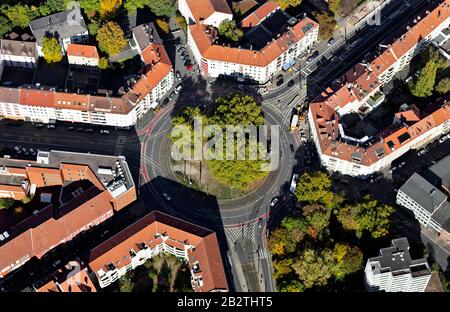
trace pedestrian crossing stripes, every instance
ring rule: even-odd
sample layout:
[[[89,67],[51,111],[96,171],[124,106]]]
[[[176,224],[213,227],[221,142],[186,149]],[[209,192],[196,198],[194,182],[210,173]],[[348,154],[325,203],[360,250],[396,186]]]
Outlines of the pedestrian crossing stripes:
[[[136,153],[139,154],[141,153],[141,146],[140,142],[132,140],[130,140],[125,137],[119,137],[116,144],[114,152],[114,155],[121,155],[125,148],[127,151],[131,151]]]
[[[267,249],[260,249],[258,250],[259,256],[259,258],[262,259],[268,259],[269,257],[269,255]]]
[[[250,223],[248,224],[244,224],[243,226],[235,227],[227,227],[225,228],[225,232],[228,242],[230,246],[234,246],[234,243],[240,240],[249,240],[253,242],[255,242],[256,241],[255,236],[255,225],[254,223]]]

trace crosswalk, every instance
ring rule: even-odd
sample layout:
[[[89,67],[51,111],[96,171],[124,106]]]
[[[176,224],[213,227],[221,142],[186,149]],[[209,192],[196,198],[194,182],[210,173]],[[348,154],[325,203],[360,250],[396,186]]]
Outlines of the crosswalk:
[[[115,155],[121,155],[125,147],[127,151],[134,152],[138,154],[142,153],[141,152],[141,145],[139,141],[135,140],[131,140],[125,136],[119,136],[115,147],[114,154]]]
[[[229,245],[232,246],[234,245],[234,242],[245,239],[254,242],[256,241],[255,234],[255,225],[254,223],[250,223],[248,224],[244,224],[243,226],[235,227],[227,227],[225,228],[225,232]]]
[[[269,258],[269,254],[267,250],[268,249],[259,249],[258,252],[259,254],[259,258],[262,259],[267,259]]]

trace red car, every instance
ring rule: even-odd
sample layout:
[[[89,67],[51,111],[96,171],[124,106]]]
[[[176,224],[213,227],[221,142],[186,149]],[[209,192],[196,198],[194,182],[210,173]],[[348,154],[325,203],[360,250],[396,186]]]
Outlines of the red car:
[[[193,67],[193,66],[194,65],[190,64],[186,66],[186,69],[189,71],[191,71]]]

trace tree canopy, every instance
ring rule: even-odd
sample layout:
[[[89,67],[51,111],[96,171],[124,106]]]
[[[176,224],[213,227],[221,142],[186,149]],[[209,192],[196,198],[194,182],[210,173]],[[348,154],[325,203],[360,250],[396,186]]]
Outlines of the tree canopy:
[[[394,211],[392,207],[387,205],[380,205],[378,201],[374,199],[370,195],[366,195],[356,203],[347,205],[341,208],[337,214],[337,218],[344,228],[348,230],[352,230],[356,231],[357,235],[361,236],[363,231],[365,230],[369,232],[373,238],[383,237],[389,234],[390,218]]]
[[[2,37],[6,34],[12,30],[12,25],[9,19],[4,16],[0,15],[0,37]]]
[[[218,30],[219,34],[229,40],[236,42],[240,40],[243,36],[243,31],[237,27],[236,22],[235,20],[225,20],[220,23]]]
[[[52,37],[51,38],[47,37],[43,37],[42,42],[42,53],[44,54],[44,58],[47,63],[54,63],[59,62],[61,61],[63,57],[62,50],[61,46],[56,38]]]
[[[273,0],[283,9],[285,9],[289,7],[295,7],[300,5],[302,1],[303,0]]]
[[[109,55],[113,55],[119,52],[127,45],[127,41],[124,36],[124,32],[118,24],[114,22],[108,22],[102,26],[98,31],[96,38],[97,42],[98,40],[99,49]]]
[[[435,88],[436,92],[440,93],[441,94],[447,94],[450,90],[450,78],[442,78],[438,83]]]
[[[334,30],[336,26],[336,21],[333,15],[327,12],[317,12],[313,14],[317,20],[319,24],[319,37],[322,39],[328,39],[332,37],[333,35]]]
[[[175,14],[177,6],[177,0],[150,0],[147,5],[148,5],[151,10],[155,15],[160,16],[170,17]]]
[[[331,180],[327,174],[322,172],[316,172],[314,173],[306,173],[301,176],[297,184],[297,187],[295,193],[297,200],[302,203],[321,204],[327,207],[334,207],[343,201],[342,195],[334,193],[331,189]]]
[[[425,64],[416,80],[409,82],[409,88],[412,95],[419,98],[431,96],[433,94],[434,88],[436,81],[436,77],[438,70],[447,66],[446,60],[441,57],[438,51],[430,47],[427,52],[428,52],[428,59]]]

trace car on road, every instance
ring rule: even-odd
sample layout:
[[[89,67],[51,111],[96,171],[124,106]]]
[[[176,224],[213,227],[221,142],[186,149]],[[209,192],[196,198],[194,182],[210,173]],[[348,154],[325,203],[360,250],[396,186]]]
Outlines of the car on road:
[[[179,85],[175,88],[175,92],[177,93],[181,92],[183,88],[181,84]]]
[[[42,123],[38,123],[34,125],[34,127],[39,128],[43,128],[44,125]]]
[[[396,169],[397,171],[397,167],[393,167],[390,169],[390,173],[393,173]]]
[[[103,129],[101,129],[100,132],[100,134],[109,134],[110,133],[109,130]]]
[[[192,64],[188,64],[186,67],[187,72],[188,71],[191,71],[193,67],[193,65]]]
[[[56,126],[52,124],[49,124],[45,127],[48,129],[56,129]]]
[[[407,163],[403,162],[399,164],[398,168],[401,168]]]
[[[76,129],[72,126],[69,126],[68,129],[68,131],[72,131]]]
[[[334,44],[335,40],[333,37],[329,39],[327,43],[329,47],[330,46],[333,44]]]
[[[314,61],[315,58],[311,56],[311,57],[308,58],[306,62],[309,64],[310,63],[313,61]]]
[[[439,139],[439,143],[443,143],[444,142],[449,138],[445,135],[443,136]]]
[[[274,207],[279,201],[279,199],[280,198],[276,197],[272,199],[270,203],[270,207]]]
[[[87,128],[85,131],[88,133],[92,133],[95,131],[91,128]]]
[[[294,152],[294,145],[292,144],[290,144],[290,151],[293,152]]]
[[[52,265],[54,268],[58,266],[61,262],[60,260],[56,260]]]
[[[172,92],[169,97],[170,101],[171,100],[175,97],[176,93],[174,92]]]
[[[179,80],[181,80],[182,77],[179,71],[176,71],[176,78]]]
[[[264,219],[260,218],[258,220],[258,228],[261,229],[263,224],[263,220]]]
[[[170,99],[166,97],[163,101],[162,104],[162,106],[164,106],[168,104],[170,100]]]
[[[169,200],[170,202],[171,198],[167,193],[163,193],[163,195],[168,202]]]
[[[425,154],[427,151],[426,149],[421,149],[417,152],[417,156],[419,156],[419,157]]]
[[[292,79],[288,82],[287,86],[288,84],[288,87],[292,87],[295,83],[296,82]]]
[[[292,177],[290,188],[290,192],[292,193],[296,193],[295,192],[297,185],[297,180],[299,176],[299,174],[298,173],[294,173]]]
[[[280,80],[279,78],[276,82],[276,86],[280,86],[284,83],[284,79],[282,77]]]
[[[84,132],[84,128],[80,127],[79,127],[75,129],[75,131],[80,132]]]

